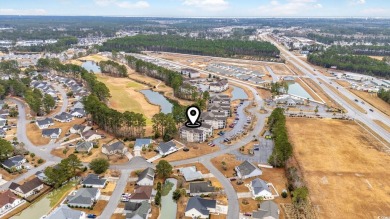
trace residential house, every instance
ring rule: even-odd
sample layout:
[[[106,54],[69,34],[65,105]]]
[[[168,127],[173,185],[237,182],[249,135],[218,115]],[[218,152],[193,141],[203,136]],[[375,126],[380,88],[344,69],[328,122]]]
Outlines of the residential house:
[[[223,79],[221,80],[220,80],[216,82],[214,82],[209,84],[209,89],[211,92],[215,92],[219,93],[227,90],[228,88],[228,81],[227,79]]]
[[[86,213],[84,212],[72,209],[65,205],[61,205],[61,206],[57,208],[44,218],[45,219],[86,219],[87,217]]]
[[[210,217],[210,213],[215,213],[216,211],[216,200],[210,200],[201,198],[198,196],[194,196],[189,199],[185,210],[185,215],[186,217],[195,218],[208,218]]]
[[[149,202],[145,201],[144,201],[140,203],[127,202],[125,205],[124,211],[126,214],[126,219],[148,219],[151,212],[151,206]]]
[[[0,127],[3,127],[7,125],[7,120],[6,116],[0,115]]]
[[[154,181],[155,171],[153,168],[148,167],[146,169],[139,173],[137,183],[135,184],[142,186],[153,186]]]
[[[198,180],[202,180],[203,178],[203,174],[199,171],[197,171],[195,166],[189,166],[191,167],[186,167],[178,169],[183,176],[187,182],[192,181]]]
[[[5,131],[2,129],[0,129],[0,138],[5,138],[7,134],[6,131]]]
[[[84,109],[84,104],[82,102],[78,101],[76,102],[74,102],[72,108],[71,106],[71,110],[80,109]]]
[[[82,186],[87,187],[100,188],[104,188],[106,186],[107,180],[107,179],[99,177],[97,174],[89,174],[81,183]]]
[[[35,174],[35,176],[43,182],[45,182],[47,178],[47,177],[44,172],[45,171],[37,171]]]
[[[18,197],[9,190],[5,190],[7,191],[0,193],[0,216],[4,215],[4,214],[9,212],[13,210],[21,204],[23,203],[23,200]]]
[[[59,128],[55,128],[51,129],[43,129],[42,132],[42,137],[47,137],[52,139],[56,139],[60,137],[62,130]]]
[[[183,68],[185,69],[181,69],[181,74],[186,76],[190,78],[199,78],[200,76],[200,72],[199,72],[196,70],[188,68]]]
[[[262,175],[262,171],[253,164],[248,161],[244,161],[244,162],[240,164],[241,165],[235,167],[236,173],[237,171],[237,176],[242,179],[245,179]]]
[[[90,152],[93,147],[93,144],[94,143],[85,141],[81,141],[76,144],[75,149],[77,152],[88,153]]]
[[[103,136],[102,135],[97,133],[98,132],[93,130],[89,130],[84,132],[83,133],[82,131],[81,136],[84,141],[92,141],[97,140],[103,138]]]
[[[150,203],[153,192],[153,186],[136,186],[135,190],[134,191],[130,196],[129,198],[130,202],[141,202],[146,201]]]
[[[78,108],[73,110],[70,112],[70,116],[71,115],[74,117],[78,118],[82,118],[86,116],[86,113],[84,109],[83,109]]]
[[[252,218],[255,219],[279,219],[279,216],[280,212],[278,206],[275,202],[271,201],[265,201],[260,204],[260,208],[259,211],[254,211],[252,214]]]
[[[208,182],[193,182],[189,184],[189,192],[190,196],[195,196],[208,195],[216,191],[215,187],[210,184],[212,183]]]
[[[21,155],[16,155],[18,156],[11,157],[6,160],[2,162],[2,166],[7,169],[9,170],[16,169],[14,170],[19,170],[23,169],[23,164],[26,163],[26,159]]]
[[[84,207],[88,208],[93,206],[95,202],[97,202],[101,194],[99,189],[97,188],[81,188],[78,190],[74,191],[67,197],[68,205],[68,206],[73,207]]]
[[[54,119],[55,120],[60,122],[63,123],[71,122],[73,120],[73,116],[71,114],[64,112],[63,112],[60,114],[55,116]]]
[[[42,120],[38,120],[36,121],[36,125],[37,125],[39,129],[46,129],[53,125],[54,125],[54,123],[53,119],[49,118],[46,118]]]
[[[21,185],[17,183],[13,182],[10,184],[9,189],[15,194],[21,197],[26,198],[30,196],[38,193],[44,188],[44,184],[43,183],[40,179],[35,177],[35,178],[25,182]]]
[[[153,143],[153,140],[151,139],[136,139],[134,146],[133,152],[134,150],[134,156],[139,156],[142,154],[140,154],[143,148],[147,148],[149,145]]]
[[[81,124],[77,124],[73,126],[72,126],[70,130],[69,129],[70,133],[75,134],[80,134],[87,131],[91,130],[92,127],[88,126],[80,125]]]
[[[160,155],[165,156],[166,156],[179,150],[178,149],[176,146],[176,143],[172,141],[168,141],[170,142],[161,142],[158,147],[157,150],[158,150]]]
[[[111,144],[107,144],[103,145],[102,149],[102,153],[107,154],[105,155],[121,154],[125,154],[127,152],[127,148],[122,141],[118,141]]]
[[[250,184],[248,184],[248,187],[254,199],[260,197],[264,200],[270,200],[274,198],[270,189],[267,183],[264,181],[258,178],[252,180]]]

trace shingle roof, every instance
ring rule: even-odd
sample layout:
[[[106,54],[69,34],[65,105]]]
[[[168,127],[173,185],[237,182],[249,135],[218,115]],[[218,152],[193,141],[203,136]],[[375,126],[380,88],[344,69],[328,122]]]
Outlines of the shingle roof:
[[[84,213],[80,211],[76,210],[74,210],[64,205],[61,205],[61,206],[57,208],[50,214],[45,218],[48,219],[80,219],[81,215],[85,214]]]
[[[165,153],[169,151],[170,148],[175,147],[176,147],[176,144],[172,141],[168,141],[170,142],[161,142],[158,147],[160,147],[158,148],[162,151],[161,152]]]
[[[104,147],[108,150],[106,151],[110,151],[123,150],[125,146],[123,142],[119,141],[116,142],[109,145],[105,145],[102,147]]]
[[[190,183],[189,186],[190,193],[206,193],[213,192],[215,191],[215,187],[211,186],[212,185],[208,182],[192,182],[194,183]]]
[[[96,196],[98,192],[98,189],[96,188],[81,188],[76,192],[77,193],[73,196],[68,197],[68,202],[70,205],[85,204],[90,204],[92,201]]]
[[[147,145],[151,144],[152,140],[150,139],[136,139],[134,146],[135,147],[142,147],[143,145]]]
[[[20,199],[9,190],[6,191],[0,194],[0,207],[1,209],[4,205],[13,203],[15,200]]]
[[[49,136],[53,134],[55,134],[59,135],[60,133],[60,128],[54,128],[52,129],[43,129],[42,131],[42,135],[45,136]]]
[[[258,168],[248,161],[245,161],[239,165],[238,168],[238,169],[242,176],[248,175]]]
[[[49,124],[53,124],[53,119],[49,118],[46,118],[42,120],[38,120],[36,121],[39,126],[48,125]]]
[[[141,181],[142,179],[147,178],[151,180],[154,180],[155,170],[152,168],[149,167],[147,168],[140,173],[139,173],[137,182]]]
[[[64,120],[71,119],[72,117],[72,115],[68,113],[64,112],[63,112],[60,114],[55,116],[54,118],[55,118],[62,121]]]
[[[272,218],[270,217],[277,219],[279,218],[279,211],[278,206],[275,202],[271,201],[265,201],[260,204],[260,210],[258,211],[253,212],[252,217],[252,218],[261,219],[266,217],[268,218]]]
[[[89,174],[84,180],[82,183],[82,184],[93,185],[104,185],[106,183],[107,179],[101,178],[99,178],[99,176],[95,174]]]
[[[271,192],[270,191],[270,190],[266,182],[258,178],[255,179],[251,181],[251,186],[254,190],[255,194],[257,194],[264,190]]]
[[[153,190],[153,186],[137,186],[133,194],[128,198],[131,200],[146,200],[150,199]]]
[[[23,156],[19,155],[13,157],[6,159],[8,160],[3,161],[3,163],[2,164],[7,167],[10,168],[18,164],[18,162],[22,161],[24,158]]]
[[[17,183],[12,182],[10,186],[9,187],[10,189],[15,190],[18,188],[24,193],[27,193],[35,189],[39,186],[43,184],[43,182],[38,178],[33,178],[32,180],[28,181],[21,185]]]
[[[202,173],[200,171],[196,171],[196,167],[194,166],[190,166],[192,167],[188,167],[180,168],[180,171],[183,175],[186,181],[191,181],[196,180],[204,178],[203,177]]]
[[[87,151],[92,147],[93,147],[93,143],[91,142],[86,142],[85,141],[77,143],[76,148],[76,150],[80,152]]]
[[[148,213],[150,209],[151,205],[147,201],[143,201],[137,209],[131,213],[129,213],[126,215],[126,219],[136,219],[134,218],[140,219],[138,218],[146,219],[148,217]]]
[[[215,208],[216,206],[216,200],[211,200],[203,199],[198,196],[194,196],[196,197],[191,197],[188,201],[186,208],[186,212],[192,209],[195,209],[204,215],[209,215],[209,211],[208,208]]]

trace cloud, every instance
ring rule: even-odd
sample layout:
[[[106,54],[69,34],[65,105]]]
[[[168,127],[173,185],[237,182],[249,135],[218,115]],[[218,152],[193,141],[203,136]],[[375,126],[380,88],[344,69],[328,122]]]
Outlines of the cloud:
[[[183,5],[193,7],[199,8],[203,10],[210,11],[221,11],[225,10],[229,7],[229,3],[227,1],[223,0],[184,0],[183,3]]]
[[[366,2],[366,0],[350,0],[352,4],[365,4]]]
[[[269,4],[261,5],[261,6],[257,8],[257,11],[258,15],[265,16],[293,16],[300,15],[303,13],[307,12],[309,10],[318,9],[324,7],[316,0],[287,0],[283,2],[283,3],[277,0],[273,0],[268,3]]]
[[[0,15],[45,15],[47,13],[46,10],[42,9],[0,9]]]
[[[105,7],[111,5],[115,5],[121,8],[132,9],[142,9],[150,7],[150,4],[146,1],[143,0],[135,2],[126,1],[110,0],[95,0],[95,3],[100,6]]]

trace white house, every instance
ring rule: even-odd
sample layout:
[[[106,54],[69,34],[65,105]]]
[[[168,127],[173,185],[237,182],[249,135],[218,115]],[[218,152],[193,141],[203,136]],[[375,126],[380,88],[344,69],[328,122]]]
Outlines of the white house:
[[[52,211],[50,214],[45,217],[45,219],[86,219],[87,217],[86,213],[84,212],[72,209],[65,205],[61,205],[61,206]]]
[[[185,68],[181,70],[181,74],[188,76],[190,78],[198,78],[200,77],[200,73],[196,70],[188,68]]]
[[[71,122],[73,120],[73,116],[71,114],[64,112],[63,112],[60,114],[55,116],[54,119],[54,120],[64,123]]]
[[[179,150],[178,149],[176,146],[176,143],[172,141],[168,141],[170,142],[161,142],[158,147],[157,150],[158,150],[160,155],[165,156],[166,156]]]
[[[20,155],[16,155],[18,156],[11,157],[6,160],[2,162],[2,166],[7,169],[10,170],[13,168],[15,168],[17,170],[21,170],[23,168],[23,164],[26,163],[26,159],[22,156]]]
[[[262,171],[254,165],[251,163],[247,161],[242,162],[244,163],[239,164],[241,165],[235,167],[236,173],[237,171],[237,176],[242,179],[245,179],[262,175]]]
[[[0,217],[5,214],[12,211],[13,210],[21,204],[25,202],[24,201],[18,197],[9,190],[6,191],[0,194]]]
[[[36,121],[36,125],[37,125],[39,129],[46,129],[53,125],[54,125],[54,123],[53,119],[49,118],[46,118],[42,120],[38,120]]]
[[[209,218],[211,213],[216,213],[216,200],[213,200],[203,199],[198,196],[194,196],[189,199],[185,210],[185,215],[186,217],[195,218]]]
[[[152,168],[149,167],[139,173],[137,183],[135,184],[142,186],[153,186],[154,182],[155,170]]]
[[[264,181],[258,178],[257,178],[253,180],[252,180],[250,184],[247,185],[247,186],[252,194],[253,199],[257,199],[255,198],[260,197],[264,200],[269,200],[274,199],[274,197],[267,183]]]
[[[99,198],[101,194],[100,190],[97,188],[81,188],[78,190],[74,191],[67,197],[68,205],[71,207],[84,207],[89,208],[87,207],[92,207],[94,204]]]
[[[38,178],[34,178],[26,182],[21,185],[17,183],[13,182],[10,184],[9,189],[15,194],[21,197],[26,198],[30,196],[40,192],[44,187],[44,186],[43,182],[39,179]]]
[[[97,133],[97,132],[93,130],[90,130],[88,131],[83,132],[82,131],[81,136],[84,141],[92,141],[100,139],[103,137],[102,135]]]

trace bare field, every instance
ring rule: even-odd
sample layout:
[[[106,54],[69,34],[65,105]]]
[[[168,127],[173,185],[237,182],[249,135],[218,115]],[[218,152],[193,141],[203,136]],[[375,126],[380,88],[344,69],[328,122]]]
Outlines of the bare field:
[[[214,166],[226,177],[233,177],[233,175],[235,172],[234,168],[242,163],[241,161],[236,160],[235,156],[231,154],[224,154],[217,157],[212,158],[211,161]],[[226,170],[225,171],[222,167],[222,162],[224,162],[226,166]]]
[[[365,91],[360,91],[353,89],[349,89],[352,93],[356,95],[363,100],[379,110],[385,114],[389,116],[390,116],[390,104],[389,104],[378,97],[377,94],[373,93],[363,92]]]
[[[273,71],[276,75],[294,75],[294,73],[289,70],[284,64],[269,64],[269,66]]]
[[[309,190],[310,199],[314,205],[318,207],[318,211],[319,218],[376,218],[380,216],[390,215],[390,172],[388,165],[390,162],[390,157],[386,154],[375,149],[384,146],[362,128],[354,122],[337,120],[288,118],[287,125],[289,136],[294,147],[294,155],[300,167]]]
[[[384,129],[389,132],[390,132],[390,127],[383,123],[382,121],[378,120],[372,120]]]
[[[347,88],[351,86],[351,85],[348,81],[342,80],[338,80],[334,79],[336,80],[332,80],[336,82],[341,86]]]

